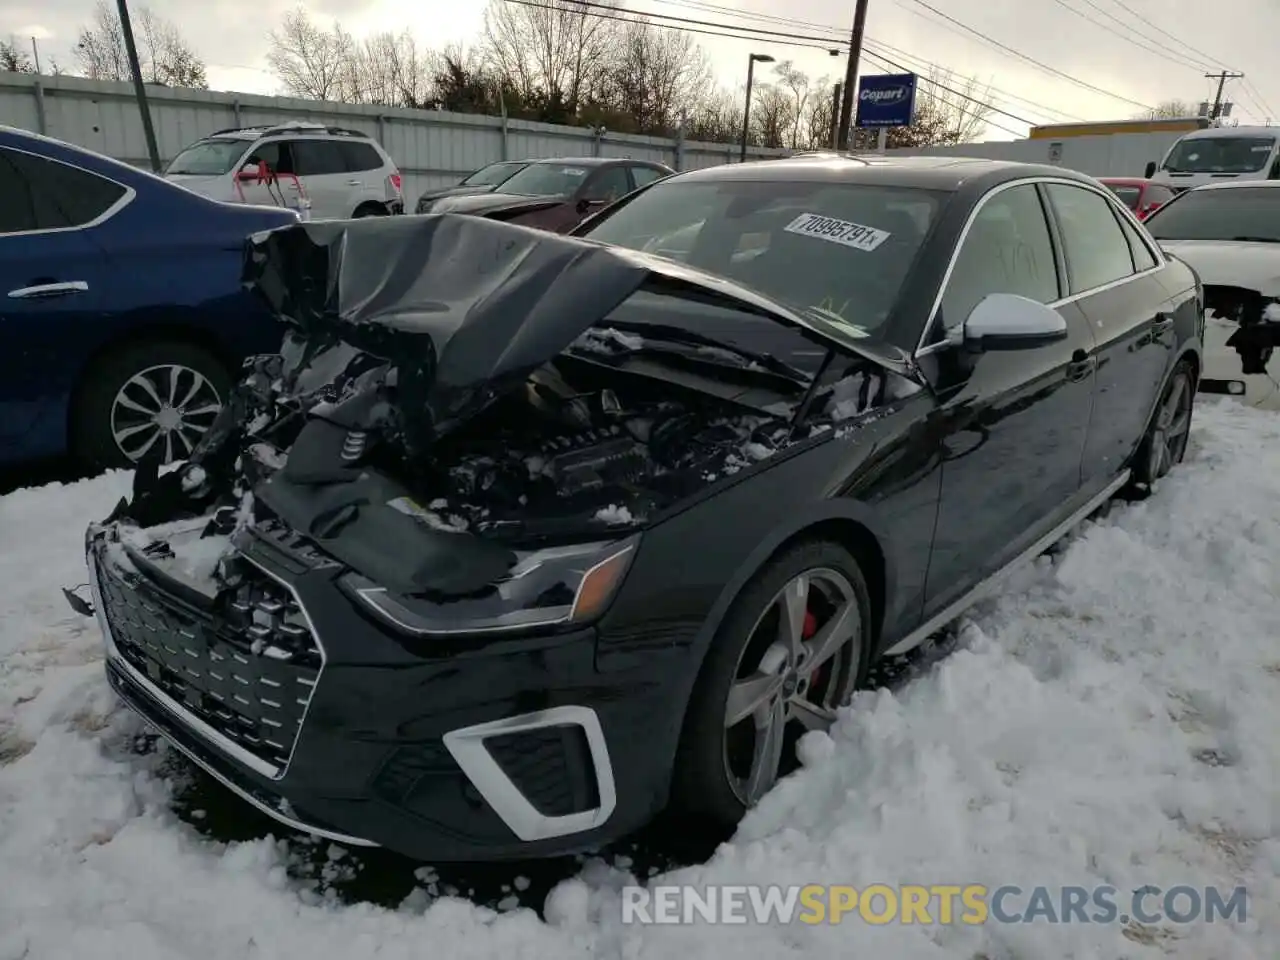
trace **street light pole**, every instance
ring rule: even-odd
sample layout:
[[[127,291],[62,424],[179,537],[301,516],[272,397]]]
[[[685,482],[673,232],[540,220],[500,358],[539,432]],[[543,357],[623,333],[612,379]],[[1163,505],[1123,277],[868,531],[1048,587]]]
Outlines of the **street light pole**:
[[[774,62],[774,56],[753,53],[749,55],[748,72],[740,154],[740,162],[746,162],[747,147],[749,132],[749,119],[752,97],[754,66],[756,62],[767,63]]]
[[[121,28],[128,58],[150,160],[153,170],[157,174],[162,171],[157,142],[143,80],[126,0],[118,0],[118,11]]]
[[[857,86],[857,76],[867,14],[868,0],[857,0],[842,95],[842,104],[839,121],[837,149],[847,151],[850,145],[850,127],[852,122],[854,94]]]

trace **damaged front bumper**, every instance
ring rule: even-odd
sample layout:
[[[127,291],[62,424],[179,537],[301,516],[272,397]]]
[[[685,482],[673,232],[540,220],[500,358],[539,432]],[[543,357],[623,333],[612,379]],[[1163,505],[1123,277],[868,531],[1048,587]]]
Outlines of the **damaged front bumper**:
[[[545,637],[461,637],[425,645],[392,633],[360,610],[336,583],[344,569],[282,531],[245,530],[236,540],[239,592],[226,603],[215,602],[194,578],[132,545],[128,529],[116,522],[91,527],[86,540],[93,610],[104,634],[107,679],[122,700],[198,766],[257,809],[288,827],[350,845],[385,846],[424,860],[486,860],[559,855],[591,848],[641,826],[661,804],[658,771],[645,763],[616,764],[619,747],[640,740],[649,717],[672,710],[668,685],[640,684],[622,675],[603,684],[595,669],[595,633],[591,627]]]

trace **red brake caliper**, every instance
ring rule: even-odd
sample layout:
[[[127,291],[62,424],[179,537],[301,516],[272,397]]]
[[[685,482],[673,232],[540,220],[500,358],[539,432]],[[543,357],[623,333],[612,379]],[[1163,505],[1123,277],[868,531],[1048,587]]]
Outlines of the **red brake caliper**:
[[[808,640],[817,632],[818,626],[816,618],[812,611],[806,611],[802,632],[802,638]],[[811,688],[818,685],[822,680],[825,667],[824,663],[815,668],[809,677],[809,683]]]

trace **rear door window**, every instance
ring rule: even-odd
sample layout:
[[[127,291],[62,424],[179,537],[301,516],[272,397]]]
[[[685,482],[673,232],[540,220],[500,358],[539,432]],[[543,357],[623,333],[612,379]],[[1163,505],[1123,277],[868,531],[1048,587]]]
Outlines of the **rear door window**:
[[[383,161],[375,148],[367,142],[353,141],[344,141],[338,144],[344,161],[344,172],[365,172],[380,169],[383,165]]]
[[[347,172],[346,163],[340,143],[329,140],[308,140],[295,140],[292,145],[294,168],[293,172],[299,176],[316,176],[342,174]]]
[[[4,186],[0,203],[0,222],[6,231],[66,229],[85,226],[99,219],[126,195],[126,187],[83,169],[24,152],[0,148],[0,156],[5,162],[0,171],[0,185]]]
[[[1052,182],[1045,187],[1061,229],[1071,291],[1074,295],[1132,276],[1134,272],[1133,258],[1129,244],[1109,203],[1102,195],[1086,188]]]

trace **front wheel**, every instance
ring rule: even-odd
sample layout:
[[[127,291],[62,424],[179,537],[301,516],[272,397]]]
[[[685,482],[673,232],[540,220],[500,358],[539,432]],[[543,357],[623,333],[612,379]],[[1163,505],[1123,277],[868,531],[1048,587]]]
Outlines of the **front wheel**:
[[[1196,382],[1191,362],[1183,360],[1177,365],[1166,383],[1146,433],[1137,451],[1132,472],[1132,485],[1137,491],[1149,493],[1159,481],[1184,459],[1188,445]]]
[[[231,377],[219,359],[196,345],[179,341],[152,341],[126,345],[100,358],[88,372],[73,409],[71,451],[84,465],[98,469],[132,466],[145,458],[164,464],[187,458],[212,424],[231,390]]]
[[[673,775],[672,806],[676,812],[708,817],[722,827],[731,828],[785,775],[797,767],[796,745],[805,731],[830,729],[839,708],[847,704],[868,673],[871,629],[869,593],[856,560],[842,546],[826,541],[811,541],[792,548],[763,567],[731,608],[708,653],[690,704]]]

